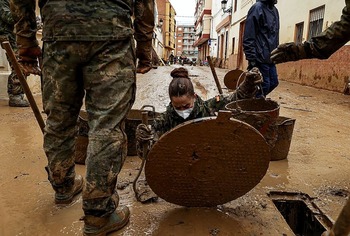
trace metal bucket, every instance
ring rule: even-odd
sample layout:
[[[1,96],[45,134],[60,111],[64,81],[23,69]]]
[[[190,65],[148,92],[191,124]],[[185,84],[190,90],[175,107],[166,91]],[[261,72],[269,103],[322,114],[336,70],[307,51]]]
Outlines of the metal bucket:
[[[89,128],[87,120],[87,114],[85,110],[81,110],[78,117],[77,126],[78,131],[77,133],[75,147],[75,163],[80,164],[85,164],[88,142],[88,136]]]
[[[289,151],[293,132],[295,123],[295,119],[286,117],[279,116],[277,120],[277,125],[278,129],[277,134],[278,132],[278,137],[274,147],[271,150],[271,160],[273,161],[278,160],[282,160],[287,158]]]
[[[229,103],[224,107],[232,112],[232,117],[239,120],[243,121],[249,124],[259,131],[265,138],[267,142],[270,146],[270,148],[274,147],[277,140],[277,127],[276,123],[279,116],[279,107],[278,103],[270,99],[261,98],[257,99],[247,99],[239,100]]]
[[[149,105],[145,105],[139,110],[135,109],[131,109],[127,116],[125,123],[125,131],[127,135],[128,142],[127,143],[127,155],[130,156],[135,156],[137,155],[136,146],[136,139],[135,134],[137,126],[142,123],[142,112],[147,110],[144,109],[146,108],[150,108],[153,110],[148,111],[148,122],[150,126],[153,122],[154,118],[160,115],[160,113],[155,112],[155,110],[154,106]]]

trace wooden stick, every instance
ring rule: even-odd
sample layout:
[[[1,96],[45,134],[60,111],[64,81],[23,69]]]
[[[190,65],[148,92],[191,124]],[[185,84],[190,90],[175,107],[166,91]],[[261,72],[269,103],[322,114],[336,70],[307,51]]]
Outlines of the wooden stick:
[[[13,67],[23,89],[24,93],[25,93],[31,107],[42,132],[44,133],[44,129],[45,125],[44,121],[38,108],[33,96],[21,69],[16,57],[9,42],[5,41],[1,43],[2,46],[5,50],[7,54],[11,64]]]
[[[223,92],[217,76],[214,66],[211,60],[211,57],[209,56],[207,56],[207,59],[213,75],[215,82],[220,94],[223,94]]]

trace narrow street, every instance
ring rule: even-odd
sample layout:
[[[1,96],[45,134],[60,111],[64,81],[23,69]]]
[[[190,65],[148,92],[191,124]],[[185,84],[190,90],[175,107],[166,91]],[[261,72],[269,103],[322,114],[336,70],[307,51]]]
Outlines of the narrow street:
[[[255,235],[295,235],[268,195],[272,192],[282,192],[307,194],[320,209],[325,214],[334,222],[350,193],[350,133],[350,97],[337,93],[286,82],[281,79],[280,85],[269,97],[280,104],[280,115],[296,119],[292,141],[288,158],[284,160],[270,162],[268,170],[261,182],[244,196],[216,208],[186,208],[168,203],[161,199],[154,203],[142,204],[136,201],[132,188],[132,182],[138,171],[141,161],[138,157],[128,157],[118,180],[118,191],[120,195],[120,204],[129,206],[131,213],[130,223],[122,230],[110,235],[136,236],[141,235],[178,236]],[[6,236],[23,235],[82,235],[83,222],[78,220],[83,214],[81,207],[82,203],[81,195],[70,205],[61,208],[54,204],[54,194],[44,169],[47,161],[42,146],[42,134],[30,108],[9,108],[6,100],[0,100],[0,170],[0,235]],[[176,66],[159,67],[144,75],[137,75],[137,94],[133,109],[139,109],[144,105],[153,105],[157,112],[162,112],[169,102],[168,93],[168,85],[171,80],[170,73]],[[188,69],[197,94],[205,100],[218,94],[210,68],[203,66],[184,66]],[[228,70],[215,68],[225,93],[223,79]],[[84,176],[85,165],[76,165],[76,171]],[[41,109],[41,96],[37,96],[38,105]]]

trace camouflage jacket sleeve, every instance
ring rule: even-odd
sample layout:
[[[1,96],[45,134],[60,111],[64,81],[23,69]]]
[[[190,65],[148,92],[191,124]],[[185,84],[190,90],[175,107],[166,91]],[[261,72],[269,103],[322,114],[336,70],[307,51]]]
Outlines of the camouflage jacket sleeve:
[[[10,0],[10,4],[11,10],[15,24],[16,39],[18,48],[28,48],[33,47],[38,45],[38,42],[36,38],[37,27],[36,26],[36,13],[35,15],[36,1],[34,0]]]
[[[169,104],[166,109],[166,111],[162,113],[157,117],[154,120],[152,124],[152,128],[155,133],[156,139],[159,139],[164,133],[168,131],[175,126],[173,119],[174,116],[172,106]]]
[[[154,17],[155,19],[154,12],[154,6],[155,8],[154,0],[135,0],[134,15],[135,16],[134,25],[135,34],[134,34],[136,41],[148,41],[152,40],[154,25],[155,27]]]
[[[0,4],[1,12],[0,16],[2,25],[4,23],[9,25],[13,25],[14,23],[12,15],[10,9],[9,4],[9,0],[0,0]]]
[[[310,48],[311,52],[314,57],[321,58],[327,58],[331,55],[350,40],[350,0],[345,0],[346,5],[343,9],[341,19],[333,24],[319,35],[314,37],[312,37],[310,41],[305,42],[306,47]]]

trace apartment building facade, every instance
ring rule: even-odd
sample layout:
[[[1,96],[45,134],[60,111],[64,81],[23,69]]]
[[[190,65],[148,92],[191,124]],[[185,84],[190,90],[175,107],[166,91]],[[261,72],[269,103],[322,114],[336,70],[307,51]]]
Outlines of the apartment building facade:
[[[212,28],[212,0],[196,0],[195,14],[194,15],[196,20],[195,21],[195,41],[194,46],[199,48],[198,49],[198,59],[201,61],[205,61],[207,56],[210,55],[211,34]]]
[[[183,56],[191,58],[197,58],[198,56],[198,51],[197,47],[194,46],[195,38],[195,32],[194,25],[178,25],[176,28],[176,46],[175,55],[178,56]]]
[[[175,18],[176,14],[176,12],[169,0],[157,0],[156,3],[157,3],[158,13],[158,21],[162,21],[161,29],[163,37],[163,43],[164,49],[162,55],[162,59],[166,61],[169,57],[169,55],[175,51],[175,40],[176,22]]]

